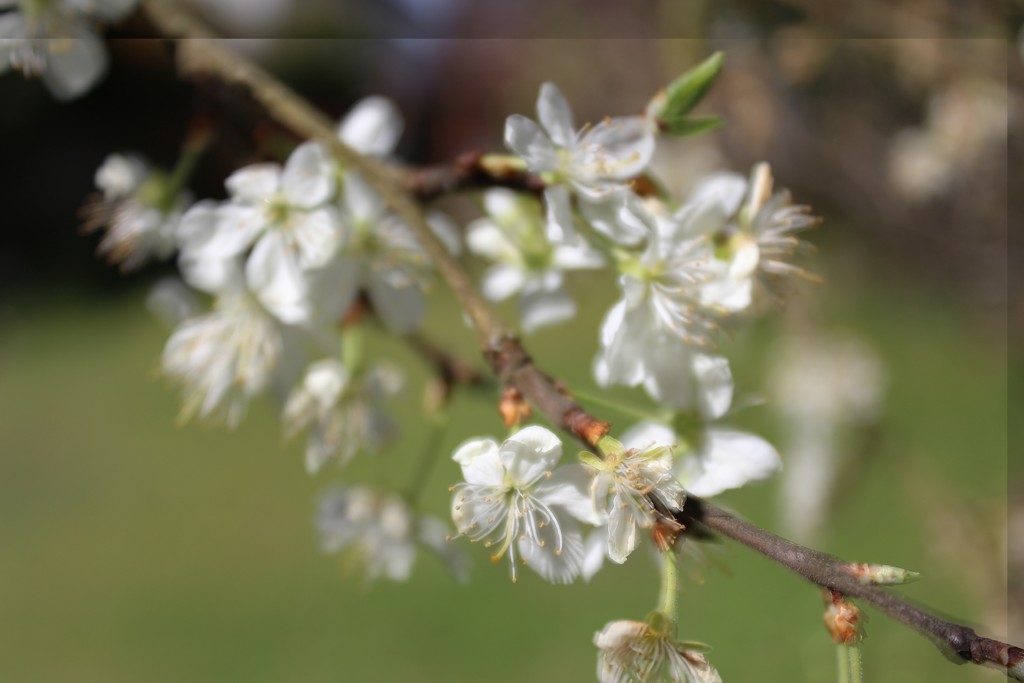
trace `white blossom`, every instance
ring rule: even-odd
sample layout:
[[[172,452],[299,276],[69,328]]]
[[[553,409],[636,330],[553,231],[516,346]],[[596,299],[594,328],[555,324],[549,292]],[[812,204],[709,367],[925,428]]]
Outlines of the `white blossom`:
[[[283,169],[276,163],[264,163],[247,166],[233,173],[225,182],[232,199],[225,203],[200,202],[186,213],[179,228],[183,256],[195,261],[218,261],[251,251],[246,260],[246,281],[260,302],[285,324],[309,324],[319,317],[314,305],[319,299],[310,293],[315,287],[315,271],[328,264],[341,246],[344,236],[337,209],[327,203],[336,193],[335,167],[326,150],[319,143],[304,143],[294,150]]]
[[[681,509],[685,501],[685,492],[673,474],[670,444],[649,444],[644,448],[627,448],[621,445],[602,459],[595,456],[587,458],[587,464],[598,472],[592,483],[591,492],[595,507],[602,512],[607,525],[607,555],[614,562],[622,564],[637,546],[639,529],[647,529],[653,526],[655,503],[663,510],[671,511]]]
[[[397,145],[404,128],[404,122],[395,104],[386,98],[378,96],[370,96],[357,102],[338,126],[338,135],[341,140],[360,153],[370,155],[385,156],[391,154]]]
[[[560,231],[553,228],[554,220],[543,216],[535,200],[504,189],[491,189],[483,196],[487,217],[474,221],[467,227],[467,244],[469,249],[495,262],[484,275],[481,292],[490,300],[502,300],[518,293],[520,316],[524,331],[531,332],[541,327],[567,320],[575,314],[576,306],[564,286],[564,271],[599,267],[604,263],[601,255],[580,242],[564,244],[558,242]]]
[[[397,432],[396,423],[384,409],[385,401],[400,389],[402,382],[401,372],[394,366],[379,364],[353,377],[340,362],[334,359],[323,359],[310,365],[301,382],[291,393],[286,402],[282,414],[286,435],[291,438],[304,429],[309,430],[305,456],[307,472],[315,473],[330,459],[334,459],[341,465],[347,464],[355,454],[361,451],[371,453],[379,451]]]
[[[607,118],[593,126],[587,125],[577,130],[568,103],[555,85],[549,82],[542,84],[537,102],[537,113],[540,124],[521,115],[511,115],[506,122],[504,138],[507,147],[524,159],[530,171],[552,175],[552,184],[545,192],[545,201],[556,216],[571,216],[569,188],[577,192],[583,201],[594,201],[622,191],[627,187],[622,182],[643,172],[654,153],[656,126],[648,116]],[[558,225],[563,228],[562,238],[567,241],[572,237],[571,223],[559,220]]]
[[[475,541],[485,541],[485,547],[496,547],[491,559],[496,562],[507,553],[510,563],[512,580],[516,580],[517,563],[521,561],[552,583],[570,583],[580,573],[583,556],[582,536],[576,520],[594,524],[599,520],[586,491],[590,481],[586,469],[579,465],[567,465],[554,469],[561,457],[562,445],[559,437],[543,427],[531,426],[519,431],[500,445],[490,439],[471,439],[458,448],[452,459],[460,464],[465,481],[453,487],[452,516],[459,533]]]
[[[353,486],[332,490],[321,499],[317,517],[322,547],[328,553],[344,553],[354,564],[361,565],[367,577],[372,580],[382,577],[395,581],[404,581],[409,578],[415,561],[418,544],[422,544],[436,553],[459,580],[466,580],[466,563],[461,553],[447,541],[447,527],[437,518],[429,516],[417,516],[407,503],[397,496],[375,491],[365,487]]]
[[[352,302],[360,288],[364,290],[372,303],[374,311],[389,328],[398,333],[411,332],[420,326],[426,309],[424,292],[428,286],[432,265],[422,246],[409,227],[390,211],[375,190],[356,171],[344,174],[341,196],[341,219],[349,237],[341,251],[327,269],[326,277],[333,283],[332,296],[339,302]],[[447,217],[437,212],[427,214],[428,224],[453,253],[458,251],[459,243],[455,228]]]
[[[57,100],[69,100],[84,95],[106,72],[108,59],[103,43],[93,30],[95,20],[112,21],[122,18],[137,4],[137,0],[1,0],[0,10],[8,8],[13,10],[0,15],[0,74],[10,68],[21,71],[27,76],[39,76]]]
[[[245,289],[236,265],[233,270],[234,274],[225,276],[212,311],[204,315],[187,317],[176,327],[165,347],[162,358],[163,373],[182,386],[184,395],[181,420],[197,416],[202,419],[221,420],[234,427],[244,414],[249,400],[264,391],[283,355],[284,339],[279,325]],[[225,265],[225,271],[232,272],[231,268]]]
[[[125,271],[135,270],[150,260],[165,260],[173,254],[177,245],[177,229],[189,199],[186,194],[179,191],[166,174],[153,170],[140,158],[131,155],[111,154],[97,171],[95,181],[101,195],[86,205],[85,231],[92,231],[102,227],[106,228],[98,247],[98,253],[106,256],[110,263],[117,263]]]
[[[659,446],[679,447],[683,452],[674,458],[673,471],[677,479],[687,492],[703,497],[716,496],[724,491],[767,479],[782,469],[781,459],[773,446],[761,437],[733,428],[714,425],[696,425],[686,433],[689,439],[681,438],[670,426],[645,420],[633,426],[622,435],[622,444],[634,448],[653,448]]]
[[[594,636],[594,643],[599,651],[598,655],[597,678],[602,683],[649,683],[655,681],[669,681],[673,683],[721,683],[721,678],[705,657],[696,644],[679,642],[675,638],[660,632],[643,622],[623,620],[610,622]]]

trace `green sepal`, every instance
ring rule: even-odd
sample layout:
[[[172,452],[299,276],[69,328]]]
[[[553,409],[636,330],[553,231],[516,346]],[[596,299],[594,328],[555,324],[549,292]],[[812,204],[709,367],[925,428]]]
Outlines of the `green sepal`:
[[[703,133],[717,128],[724,124],[724,119],[716,115],[692,117],[683,116],[677,119],[659,119],[658,123],[660,131],[679,137],[683,137]]]
[[[670,84],[665,90],[665,105],[658,111],[653,113],[659,120],[670,123],[683,120],[686,115],[699,103],[709,90],[715,81],[721,69],[723,62],[723,52],[716,52],[697,66],[689,70]]]

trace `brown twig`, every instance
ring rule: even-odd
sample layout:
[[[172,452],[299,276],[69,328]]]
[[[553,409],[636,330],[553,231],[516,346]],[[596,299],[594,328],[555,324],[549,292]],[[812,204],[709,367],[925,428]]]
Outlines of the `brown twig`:
[[[406,190],[422,202],[432,201],[442,196],[459,192],[499,187],[537,195],[542,193],[547,184],[539,177],[509,164],[505,158],[486,155],[480,152],[470,152],[458,156],[453,163],[420,168],[402,168],[400,179]]]
[[[485,354],[496,376],[507,386],[518,389],[546,419],[592,448],[611,426],[591,416],[547,375],[538,369],[517,339],[509,335],[474,287],[468,275],[429,228],[417,205],[416,198],[429,198],[439,190],[476,182],[472,162],[461,172],[429,172],[411,182],[396,171],[376,161],[361,156],[338,139],[331,122],[305,100],[264,71],[221,46],[205,28],[171,0],[144,0],[144,6],[155,26],[167,37],[194,39],[178,41],[177,65],[182,77],[217,76],[227,84],[243,86],[276,120],[303,136],[324,143],[341,162],[363,174],[385,201],[413,230],[480,335]],[[929,638],[954,660],[998,667],[1016,680],[1024,680],[1024,649],[979,636],[967,626],[944,621],[876,586],[861,583],[845,570],[846,563],[826,554],[800,546],[738,518],[698,498],[690,497],[683,509],[674,515],[681,524],[704,526],[749,547],[813,583],[862,600]]]

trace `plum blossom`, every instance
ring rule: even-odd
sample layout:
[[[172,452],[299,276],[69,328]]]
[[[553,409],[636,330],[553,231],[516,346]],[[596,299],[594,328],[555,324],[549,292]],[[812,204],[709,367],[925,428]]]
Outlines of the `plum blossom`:
[[[108,61],[105,48],[93,28],[94,20],[115,21],[125,16],[137,4],[137,0],[0,0],[0,10],[9,9],[13,10],[0,15],[0,74],[10,68],[21,71],[27,76],[39,76],[56,99],[64,101],[76,98],[86,93],[105,73]]]
[[[687,432],[689,440],[682,438],[669,426],[645,420],[633,426],[622,435],[622,444],[635,448],[652,448],[658,445],[680,446],[684,451],[674,459],[673,470],[676,478],[687,492],[703,497],[711,497],[730,489],[739,488],[753,482],[763,481],[781,470],[782,462],[775,448],[761,437],[733,428],[714,425],[693,425]]]
[[[285,404],[282,415],[288,439],[305,429],[309,430],[305,456],[307,471],[312,474],[319,470],[332,457],[342,466],[348,463],[355,454],[361,451],[373,453],[380,450],[398,431],[394,421],[384,409],[385,401],[400,389],[403,377],[397,367],[379,364],[354,376],[338,360],[329,358],[311,364],[298,387],[292,391]]]
[[[595,524],[599,521],[587,492],[590,477],[582,465],[567,465],[554,469],[561,457],[562,443],[556,435],[543,427],[529,426],[510,437],[500,445],[490,439],[481,438],[469,440],[459,447],[452,458],[461,465],[465,481],[453,486],[452,517],[459,532],[474,541],[485,540],[485,547],[498,546],[491,559],[496,562],[507,553],[510,563],[512,581],[516,580],[517,563],[522,562],[552,583],[570,583],[580,574],[583,552],[582,536],[577,521]]]
[[[177,246],[176,231],[188,200],[186,195],[178,191],[170,177],[161,172],[153,170],[141,158],[129,155],[113,154],[108,156],[97,171],[95,182],[101,194],[86,205],[84,230],[90,232],[101,227],[107,228],[96,250],[112,264],[117,263],[125,271],[135,270],[151,260],[162,260],[172,256]]]
[[[418,516],[400,497],[359,486],[332,489],[321,499],[316,519],[324,552],[344,553],[353,564],[361,565],[368,579],[372,580],[383,577],[393,581],[405,581],[410,577],[419,545],[423,545],[437,554],[449,570],[462,582],[467,579],[467,563],[462,553],[447,541],[448,529],[439,519],[431,516]]]
[[[192,417],[226,422],[229,427],[234,427],[244,414],[249,400],[265,390],[284,353],[285,340],[279,324],[246,289],[237,263],[223,264],[221,279],[215,283],[212,277],[202,284],[216,285],[214,309],[209,313],[187,317],[175,328],[163,351],[162,364],[164,374],[183,388],[184,399],[179,419],[186,420]],[[192,284],[200,281],[193,277]]]
[[[636,547],[638,541],[637,528],[652,528],[656,508],[652,498],[661,509],[670,511],[681,509],[685,501],[685,492],[673,475],[671,447],[666,444],[649,444],[644,448],[627,448],[622,444],[615,444],[614,448],[606,449],[604,459],[589,454],[585,462],[598,473],[592,482],[591,493],[596,508],[600,511],[607,524],[607,556],[618,564],[623,563]]]
[[[536,200],[503,189],[491,189],[483,196],[487,217],[475,220],[467,228],[467,245],[470,250],[495,262],[484,275],[482,290],[487,299],[502,300],[518,293],[520,316],[523,328],[527,332],[569,319],[575,314],[576,305],[564,287],[564,271],[600,267],[604,262],[601,255],[580,242],[566,244],[558,242],[559,231],[553,228],[555,221],[550,217],[545,219]]]
[[[375,312],[391,330],[401,333],[411,332],[420,326],[426,309],[424,292],[428,285],[432,266],[420,243],[408,226],[389,210],[382,199],[358,173],[349,172],[344,175],[341,197],[341,219],[349,238],[337,257],[327,270],[327,277],[333,282],[332,297],[345,306],[354,299],[360,288],[366,292]],[[430,212],[427,217],[428,224],[453,253],[460,249],[455,227],[447,217],[437,212]]]
[[[336,193],[335,167],[324,147],[317,143],[303,143],[292,152],[283,169],[276,163],[253,164],[234,172],[225,183],[231,198],[227,203],[202,202],[191,208],[183,217],[179,232],[183,257],[196,261],[219,261],[243,254],[251,248],[245,267],[246,282],[263,305],[285,324],[307,324],[318,318],[310,292],[315,286],[315,272],[328,264],[343,242],[344,234],[337,209],[327,203]]]
[[[698,644],[681,642],[643,622],[622,620],[610,622],[594,636],[594,643],[599,650],[598,657],[597,678],[602,683],[644,683],[650,681],[670,681],[674,683],[721,683],[721,677],[700,651],[707,648]]]
[[[552,183],[545,192],[545,201],[555,216],[570,216],[570,187],[585,200],[597,200],[626,189],[623,182],[643,172],[654,153],[656,126],[648,116],[635,116],[608,118],[594,126],[586,125],[577,131],[569,104],[554,83],[546,82],[541,87],[537,102],[537,113],[540,124],[521,115],[512,115],[506,121],[504,138],[507,147],[522,158],[532,172],[552,175]],[[567,241],[573,237],[571,222],[560,221],[556,224],[564,230],[560,238]]]

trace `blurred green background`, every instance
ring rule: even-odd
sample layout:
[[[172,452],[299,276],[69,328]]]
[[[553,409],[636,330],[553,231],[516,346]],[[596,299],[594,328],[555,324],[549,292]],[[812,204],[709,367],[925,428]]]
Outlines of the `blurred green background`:
[[[590,638],[609,620],[644,617],[657,598],[657,567],[641,550],[624,567],[608,566],[589,584],[553,588],[527,571],[517,585],[477,547],[461,541],[474,563],[470,585],[457,585],[431,556],[422,554],[408,584],[367,583],[318,550],[313,518],[318,494],[338,479],[406,487],[427,430],[419,408],[427,369],[398,340],[381,338],[372,347],[412,369],[400,406],[404,435],[389,451],[344,470],[306,476],[300,443],[283,444],[276,406],[258,402],[236,431],[175,424],[179,397],[159,377],[159,354],[169,333],[147,314],[142,300],[161,268],[123,279],[91,258],[96,241],[75,236],[74,212],[105,153],[135,148],[168,165],[189,117],[197,110],[218,122],[220,141],[195,180],[198,196],[220,196],[223,174],[254,157],[249,141],[260,122],[226,115],[231,103],[172,84],[157,40],[115,42],[111,78],[84,101],[58,108],[37,85],[0,77],[0,135],[16,168],[5,185],[6,227],[0,247],[0,681],[56,683],[210,681],[592,681],[597,658]],[[1008,497],[1008,399],[1010,368],[1024,368],[1024,354],[1006,344],[1006,201],[1005,137],[957,139],[958,121],[940,103],[963,102],[971,126],[1007,100],[977,95],[976,82],[1003,87],[1005,42],[986,38],[953,42],[965,32],[936,18],[915,42],[822,40],[847,29],[814,15],[817,3],[758,5],[639,3],[627,21],[608,1],[555,18],[538,1],[510,31],[557,30],[578,18],[581,35],[635,35],[631,41],[405,41],[402,29],[379,41],[265,41],[242,45],[336,116],[358,95],[380,91],[397,99],[410,121],[404,150],[413,161],[440,161],[471,148],[497,149],[504,115],[530,112],[541,79],[558,80],[583,120],[634,110],[652,90],[713,49],[726,48],[729,66],[706,109],[726,114],[727,128],[687,147],[675,182],[713,167],[745,171],[755,158],[773,161],[779,183],[826,215],[811,269],[826,276],[826,285],[800,285],[795,296],[818,330],[851,334],[870,344],[885,368],[887,390],[871,447],[860,454],[824,526],[820,547],[852,560],[890,563],[922,572],[923,579],[900,592],[988,635],[1021,641],[1020,625],[1006,609],[1017,571],[1007,567],[1007,517],[1021,518],[1022,501]],[[819,591],[743,548],[724,542],[714,555],[726,569],[684,567],[681,636],[712,644],[711,660],[726,681],[820,682],[835,679],[834,649],[822,626]],[[926,640],[870,610],[864,667],[869,682],[996,681],[1001,674],[949,664]],[[574,387],[589,389],[597,326],[615,296],[613,284],[585,274],[571,281],[582,311],[574,324],[540,332],[527,342],[539,363]],[[502,432],[491,401],[460,394],[421,499],[424,509],[447,519],[448,488],[459,476],[448,455],[465,437]],[[764,393],[773,350],[793,329],[787,312],[731,333],[723,343],[742,395]],[[899,183],[899,132],[918,135],[950,176],[925,187]],[[720,503],[772,530],[780,530],[777,481],[721,496]],[[474,360],[474,342],[439,285],[428,325],[430,337]],[[732,420],[782,445],[785,437],[770,406],[742,411]],[[297,36],[314,26],[310,10],[263,31]],[[671,19],[700,40],[654,41]],[[474,5],[461,16],[462,26],[503,19]],[[880,26],[876,6],[864,4],[852,26]],[[978,9],[973,34],[988,36],[994,19]],[[617,392],[617,400],[645,406],[639,392]],[[623,417],[595,408],[621,428]]]

